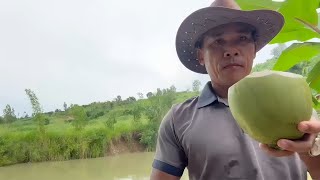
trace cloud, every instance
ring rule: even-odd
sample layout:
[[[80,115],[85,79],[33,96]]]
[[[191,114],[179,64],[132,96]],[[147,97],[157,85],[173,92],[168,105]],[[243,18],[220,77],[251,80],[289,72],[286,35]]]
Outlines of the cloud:
[[[1,25],[0,32],[0,110],[4,108],[6,104],[12,105],[20,115],[25,111],[31,114],[31,105],[23,89],[30,88],[36,93],[45,111],[52,111],[58,108],[62,109],[64,102],[76,104],[86,104],[96,101],[104,101],[111,100],[120,94],[123,99],[141,92],[145,94],[150,91],[154,91],[158,88],[167,88],[174,84],[179,91],[191,88],[192,80],[199,79],[203,84],[210,79],[205,75],[200,75],[189,71],[180,63],[175,51],[175,38],[177,29],[184,18],[196,9],[209,5],[212,1],[152,1],[142,0],[138,1],[98,0],[58,0],[54,1],[32,0],[26,1],[20,0],[0,1],[0,21]],[[260,59],[266,59],[263,52]]]

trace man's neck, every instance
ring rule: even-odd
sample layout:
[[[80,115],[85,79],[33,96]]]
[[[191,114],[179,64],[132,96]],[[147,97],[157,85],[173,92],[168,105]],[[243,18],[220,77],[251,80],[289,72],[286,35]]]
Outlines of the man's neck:
[[[230,87],[226,86],[224,86],[214,85],[212,82],[211,84],[213,89],[216,95],[220,96],[219,97],[227,99],[228,97],[228,88]]]

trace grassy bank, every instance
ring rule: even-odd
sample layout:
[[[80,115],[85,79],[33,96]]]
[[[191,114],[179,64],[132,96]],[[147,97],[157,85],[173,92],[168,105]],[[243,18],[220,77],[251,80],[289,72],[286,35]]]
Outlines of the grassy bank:
[[[15,132],[2,134],[0,141],[0,152],[1,156],[0,161],[0,165],[6,165],[18,163],[58,160],[65,160],[85,158],[91,158],[104,156],[109,144],[111,140],[115,140],[121,138],[131,139],[133,132],[143,132],[144,126],[133,126],[129,122],[125,123],[120,123],[123,125],[117,127],[113,130],[106,127],[92,127],[81,131],[77,131],[73,129],[68,129],[64,131],[47,131],[44,135],[36,131]]]
[[[133,141],[137,142],[143,146],[145,151],[153,151],[155,147],[157,131],[161,120],[164,115],[174,103],[182,102],[186,99],[197,95],[199,93],[193,92],[177,92],[168,90],[145,99],[125,101],[127,100],[98,103],[83,106],[77,111],[73,111],[72,107],[64,111],[60,111],[43,113],[44,123],[43,130],[39,130],[39,122],[34,118],[22,118],[10,123],[0,124],[0,166],[10,165],[20,163],[47,161],[55,161],[77,159],[101,157],[107,155],[110,144],[121,139],[129,143]],[[85,117],[77,116],[76,112],[82,111]]]

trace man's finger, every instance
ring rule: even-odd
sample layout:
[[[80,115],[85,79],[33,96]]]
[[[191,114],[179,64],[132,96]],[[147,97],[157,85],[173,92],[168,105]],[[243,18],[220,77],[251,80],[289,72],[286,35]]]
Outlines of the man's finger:
[[[272,156],[277,157],[289,156],[293,154],[294,154],[294,152],[283,150],[279,150],[273,149],[264,144],[259,143],[261,144],[259,144],[260,148],[261,148],[267,153]]]
[[[293,141],[285,139],[282,139],[278,141],[277,145],[283,149],[289,151],[302,153],[300,152],[306,152],[310,150],[314,142],[314,140],[316,136],[316,134],[305,134],[303,138],[301,140],[297,140]]]
[[[303,121],[298,124],[298,129],[302,132],[312,134],[318,134],[320,131],[320,121],[318,120],[312,119],[309,121]]]

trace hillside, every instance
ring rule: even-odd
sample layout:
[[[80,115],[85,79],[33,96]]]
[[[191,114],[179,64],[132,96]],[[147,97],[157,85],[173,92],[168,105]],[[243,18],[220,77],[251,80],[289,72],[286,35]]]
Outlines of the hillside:
[[[155,93],[149,94],[148,98],[136,99],[132,97],[122,101],[120,96],[113,101],[101,102],[97,102],[82,106],[74,105],[67,107],[65,111],[50,112],[42,113],[32,118],[21,118],[9,123],[0,124],[0,166],[20,163],[59,160],[64,160],[99,157],[103,156],[116,154],[123,151],[153,151],[155,147],[157,131],[162,118],[172,105],[198,95],[198,92],[176,92],[174,87],[162,90],[158,89]]]
[[[291,72],[296,73],[304,76],[309,72],[316,63],[320,61],[320,56],[317,56],[309,61],[305,61],[298,64],[294,66],[287,71]],[[252,72],[256,72],[264,70],[271,70],[277,61],[277,58],[273,58],[268,60],[267,60],[263,63],[256,64],[252,69]]]

